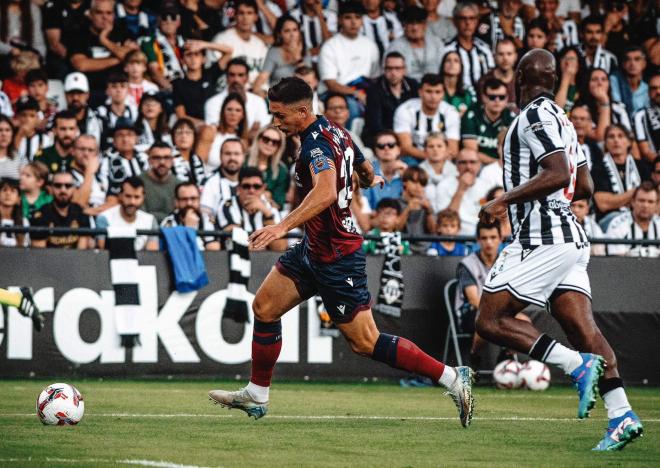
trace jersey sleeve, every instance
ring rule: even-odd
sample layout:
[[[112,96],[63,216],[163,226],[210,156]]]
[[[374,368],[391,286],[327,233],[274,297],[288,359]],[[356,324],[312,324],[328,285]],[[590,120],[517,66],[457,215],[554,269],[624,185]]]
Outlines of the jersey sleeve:
[[[559,123],[550,112],[539,107],[529,109],[526,114],[527,120],[527,126],[523,128],[522,135],[528,146],[532,155],[537,162],[554,153],[565,150],[564,143],[560,133]]]
[[[445,134],[448,140],[461,140],[461,120],[460,115],[456,109],[452,106],[449,106],[445,114]]]
[[[577,149],[576,166],[578,168],[582,166],[587,164],[587,159],[581,145],[577,144],[579,145],[576,145]]]
[[[335,163],[332,150],[327,142],[323,141],[322,139],[318,139],[312,144],[306,145],[301,151],[302,165],[308,167],[312,175],[315,175],[326,170],[336,170]]]
[[[476,118],[475,112],[472,108],[466,112],[462,118],[461,125],[461,135],[462,139],[477,139]]]
[[[635,137],[638,142],[643,142],[648,140],[648,137],[645,124],[645,110],[641,109],[634,114],[633,121],[634,131]]]
[[[406,105],[404,104],[397,107],[394,114],[393,121],[393,130],[397,133],[411,133],[412,129],[414,126],[410,120],[410,114]]]

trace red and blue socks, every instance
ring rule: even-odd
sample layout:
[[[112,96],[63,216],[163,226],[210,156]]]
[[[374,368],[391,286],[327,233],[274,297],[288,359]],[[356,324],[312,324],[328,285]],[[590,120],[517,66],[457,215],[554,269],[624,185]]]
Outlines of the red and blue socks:
[[[247,387],[248,391],[255,400],[259,402],[267,402],[270,384],[272,379],[273,370],[281,351],[282,345],[282,326],[280,320],[271,323],[263,322],[255,319],[253,331],[252,352],[252,366],[250,382]]]

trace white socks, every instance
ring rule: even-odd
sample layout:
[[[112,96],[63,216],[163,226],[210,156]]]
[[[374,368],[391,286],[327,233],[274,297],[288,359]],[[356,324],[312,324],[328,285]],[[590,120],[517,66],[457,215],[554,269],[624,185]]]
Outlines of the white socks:
[[[567,374],[569,374],[579,367],[583,362],[582,358],[578,352],[570,349],[555,341],[554,345],[549,352],[545,360],[546,363],[555,365],[559,367]]]
[[[445,387],[448,388],[453,384],[456,379],[458,374],[454,368],[446,365],[442,374],[439,379],[439,383]]]
[[[616,418],[621,416],[632,409],[628,401],[625,391],[623,387],[618,387],[608,392],[602,396],[606,409],[607,409],[608,419]]]
[[[252,382],[249,382],[246,388],[251,397],[258,403],[263,403],[268,402],[269,398],[269,387],[265,387],[257,385]]]

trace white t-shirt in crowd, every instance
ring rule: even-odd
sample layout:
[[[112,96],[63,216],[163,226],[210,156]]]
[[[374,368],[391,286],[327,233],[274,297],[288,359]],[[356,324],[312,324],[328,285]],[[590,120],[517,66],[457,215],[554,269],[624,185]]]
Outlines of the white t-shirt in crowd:
[[[487,183],[478,178],[475,182],[464,194],[459,209],[459,215],[461,223],[460,235],[474,235],[476,232],[476,227],[478,220],[478,216],[482,202],[485,198],[488,191]],[[459,185],[458,177],[451,178],[447,177],[438,187],[435,200],[430,200],[435,213],[448,207]]]
[[[479,174],[479,178],[485,186],[487,191],[488,191],[495,187],[503,187],[503,170],[501,165],[497,162],[493,162],[482,167],[481,171]]]
[[[260,71],[268,51],[268,46],[257,36],[252,33],[248,41],[243,40],[237,33],[235,28],[230,28],[218,34],[214,37],[212,42],[217,43],[223,43],[229,45],[233,48],[232,58],[242,58],[247,62],[249,69],[249,82],[253,83]],[[218,52],[212,52],[211,57],[213,62],[217,62],[220,56]]]
[[[238,184],[238,181],[233,181],[223,176],[221,172],[218,170],[207,179],[203,187],[200,202],[202,209],[212,217],[215,218],[217,214],[217,209],[221,202],[229,199],[235,194],[235,190]]]
[[[401,104],[395,111],[393,122],[394,131],[397,133],[407,133],[411,134],[413,144],[418,148],[423,148],[425,140],[428,134],[434,132],[443,132],[448,140],[460,140],[460,115],[456,109],[449,103],[442,101],[436,113],[431,116],[425,114],[422,110],[422,103],[420,98],[413,98]]]
[[[121,215],[120,211],[121,205],[116,205],[100,213],[96,222],[97,227],[102,228],[106,228],[110,226],[130,227],[139,230],[158,230],[158,224],[154,215],[141,210],[137,210],[135,221],[131,223],[126,221]],[[145,249],[148,242],[154,240],[158,241],[158,236],[151,236],[137,235],[135,241],[135,250],[140,251]]]
[[[379,61],[379,52],[375,43],[366,37],[360,35],[353,40],[340,33],[327,40],[321,48],[319,56],[319,69],[321,81],[335,80],[340,84],[345,85],[361,77],[373,78],[378,75],[380,66]]]
[[[269,112],[265,101],[262,97],[250,92],[246,92],[246,114],[248,127],[251,127],[254,122],[258,122],[260,127],[262,127],[270,123],[272,118]],[[228,89],[225,90],[213,96],[206,101],[204,108],[205,122],[210,125],[217,125],[219,122],[220,112],[225,99],[228,94]]]
[[[218,132],[215,137],[212,143],[208,157],[205,165],[205,169],[207,174],[216,170],[220,167],[221,163],[220,156],[220,152],[222,145],[227,139],[232,138],[238,138],[236,134],[232,133],[222,134]]]
[[[436,174],[428,160],[424,160],[419,166],[420,168],[424,169],[428,176],[428,182],[425,188],[426,197],[432,202],[432,207],[435,213],[437,213],[433,201],[437,199],[437,192],[447,178],[454,178],[457,176],[458,172],[455,165],[451,161],[445,160],[441,174]]]

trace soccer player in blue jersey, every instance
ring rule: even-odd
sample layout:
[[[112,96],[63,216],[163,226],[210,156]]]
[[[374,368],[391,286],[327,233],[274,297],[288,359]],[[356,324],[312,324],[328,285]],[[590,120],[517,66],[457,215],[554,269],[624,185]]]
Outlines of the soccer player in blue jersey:
[[[371,297],[367,287],[366,258],[361,248],[363,239],[356,231],[349,208],[352,197],[352,175],[355,170],[361,187],[367,188],[382,184],[383,179],[375,174],[371,165],[353,143],[347,131],[322,117],[315,116],[312,110],[313,91],[304,81],[296,77],[283,79],[269,91],[268,98],[275,125],[286,134],[300,136],[300,147],[295,167],[295,181],[300,204],[278,224],[267,226],[254,232],[249,238],[252,250],[262,250],[297,226],[304,226],[305,234],[302,241],[282,255],[257,292],[253,304],[255,318],[252,347],[252,374],[247,386],[235,392],[216,390],[209,392],[210,399],[224,406],[241,409],[256,419],[266,415],[272,374],[282,346],[281,316],[296,305],[319,293],[330,316],[356,353],[412,373],[428,377],[446,387],[457,406],[461,423],[466,428],[471,422],[473,407],[472,387],[473,371],[467,367],[452,368],[432,358],[410,341],[397,336],[380,333],[375,324],[370,307]]]

